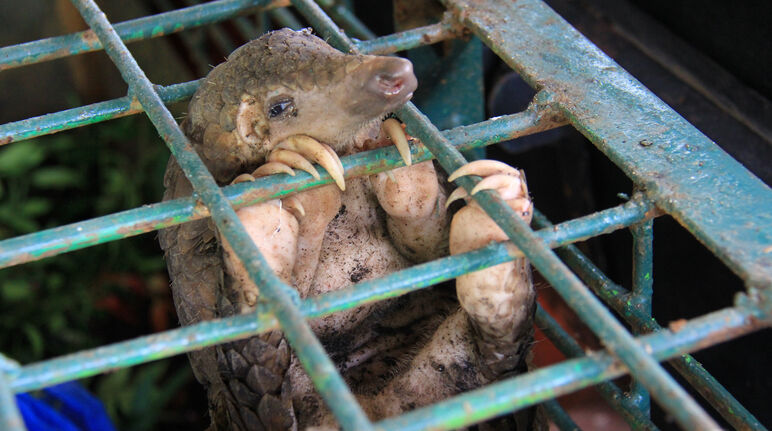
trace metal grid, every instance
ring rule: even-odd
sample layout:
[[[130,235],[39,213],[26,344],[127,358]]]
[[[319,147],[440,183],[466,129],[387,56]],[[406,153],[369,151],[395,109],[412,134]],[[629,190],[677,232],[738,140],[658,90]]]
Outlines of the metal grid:
[[[349,39],[316,4],[308,0],[291,0],[292,5],[334,46],[344,51],[387,54],[443,40],[469,28],[539,92],[529,108],[519,113],[441,132],[410,103],[396,114],[425,145],[411,148],[415,162],[435,158],[449,172],[466,163],[460,152],[569,123],[583,133],[635,182],[637,191],[628,203],[554,226],[537,213],[534,232],[492,192],[476,194],[478,202],[502,227],[514,244],[492,244],[481,249],[419,265],[319,297],[301,300],[293,289],[277,279],[245,233],[233,209],[331,182],[327,174],[317,181],[301,174],[285,183],[270,177],[219,189],[163,104],[190,98],[200,81],[153,87],[123,43],[155,37],[255,11],[288,5],[282,0],[223,0],[112,25],[92,0],[72,0],[93,30],[0,49],[0,70],[104,48],[129,85],[129,96],[0,126],[0,145],[145,111],[194,185],[197,196],[156,204],[0,241],[0,266],[7,267],[209,216],[234,248],[266,300],[254,313],[194,325],[23,366],[0,355],[0,423],[8,430],[24,429],[12,394],[170,356],[281,327],[323,397],[344,429],[453,429],[542,402],[553,420],[564,430],[574,426],[553,398],[593,384],[635,429],[657,429],[648,417],[649,394],[686,429],[713,429],[719,426],[657,363],[667,359],[731,425],[739,429],[763,429],[762,425],[687,353],[766,327],[772,320],[769,292],[772,280],[772,191],[664,104],[539,0],[513,2],[442,0],[452,14],[441,23],[362,42]],[[571,360],[524,374],[373,424],[366,417],[304,320],[366,303],[393,297],[515,258],[519,248],[601,340],[608,350],[586,355],[543,309],[537,309],[536,323]],[[652,219],[664,213],[672,215],[746,282],[747,292],[737,297],[735,305],[688,321],[676,331],[661,328],[651,317]],[[613,283],[570,243],[629,227],[634,240],[632,289],[628,290]],[[403,165],[393,147],[344,157],[346,177],[369,175]],[[333,1],[321,2],[351,34],[371,36],[348,10]],[[630,372],[636,381],[629,395],[607,380]],[[634,338],[599,299],[624,318],[636,334],[651,332]],[[469,190],[478,181],[467,178],[458,182]]]

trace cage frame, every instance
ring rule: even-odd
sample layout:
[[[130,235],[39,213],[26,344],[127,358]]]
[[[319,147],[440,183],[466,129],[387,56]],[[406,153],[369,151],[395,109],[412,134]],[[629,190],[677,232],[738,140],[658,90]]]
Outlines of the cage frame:
[[[130,86],[128,96],[0,126],[1,145],[145,111],[197,190],[194,197],[163,202],[0,241],[0,267],[8,267],[209,216],[232,245],[266,300],[253,313],[197,324],[22,366],[0,355],[0,424],[11,430],[24,429],[13,394],[163,358],[280,327],[343,429],[446,429],[464,426],[541,402],[560,428],[570,429],[572,423],[553,398],[593,384],[635,429],[657,429],[648,417],[649,394],[686,429],[717,428],[715,421],[658,364],[667,359],[730,424],[739,429],[765,429],[761,423],[687,353],[770,326],[772,318],[769,290],[772,284],[772,190],[666,105],[539,0],[513,2],[441,0],[450,13],[439,23],[365,41],[352,42],[317,4],[309,0],[221,0],[111,25],[93,0],[72,0],[92,30],[0,48],[0,70],[104,48]],[[332,182],[326,171],[319,181],[301,173],[287,182],[269,176],[250,183],[218,188],[164,105],[189,98],[202,80],[154,87],[128,51],[124,43],[157,37],[256,11],[292,5],[330,44],[343,51],[386,54],[437,42],[471,31],[539,92],[526,111],[440,132],[411,102],[395,113],[424,144],[411,147],[414,162],[436,158],[448,173],[467,162],[459,152],[568,124],[580,131],[635,182],[636,192],[627,203],[553,226],[543,215],[536,214],[533,231],[493,193],[484,191],[474,197],[507,234],[511,241],[422,264],[315,298],[302,299],[272,273],[234,214],[237,208]],[[304,320],[368,302],[392,297],[525,255],[607,347],[587,355],[543,309],[537,308],[536,322],[562,351],[575,358],[524,374],[373,424],[367,418]],[[687,321],[676,330],[663,328],[651,318],[653,219],[669,213],[746,283],[746,292],[738,295],[734,305]],[[630,290],[615,284],[571,244],[625,227],[633,233],[633,282]],[[369,175],[403,165],[395,148],[385,148],[342,158],[347,177]],[[344,5],[329,0],[319,1],[354,34],[367,34]],[[609,380],[629,372],[636,382],[628,395]],[[630,334],[598,299],[601,298],[634,329]],[[469,191],[477,181],[465,177],[458,182]]]

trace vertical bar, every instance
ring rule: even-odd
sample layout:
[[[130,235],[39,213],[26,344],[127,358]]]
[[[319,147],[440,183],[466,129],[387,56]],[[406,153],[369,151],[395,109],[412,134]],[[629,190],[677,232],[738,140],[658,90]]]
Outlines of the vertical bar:
[[[548,417],[557,427],[561,431],[580,431],[579,427],[562,407],[555,399],[543,402],[541,405],[544,409]]]
[[[652,308],[653,282],[653,220],[648,220],[630,227],[633,240],[633,273],[631,298],[639,309],[647,318],[651,318]],[[648,392],[638,379],[633,378],[628,395],[629,399],[646,415],[650,415],[650,396]],[[632,332],[637,335],[644,331],[634,331]]]
[[[261,287],[261,294],[272,307],[289,342],[323,398],[344,429],[357,430],[371,430],[372,426],[354,397],[299,311],[295,303],[299,300],[297,293],[278,279],[245,231],[243,226],[226,198],[155,91],[152,85],[108,21],[104,14],[92,0],[71,0],[102,42],[107,53],[119,69],[131,92],[140,102],[151,120],[170,148],[178,163],[192,184],[200,199],[210,210],[212,218],[221,234],[231,244],[250,275],[251,280]]]
[[[293,30],[299,30],[304,27],[302,23],[293,15],[291,11],[286,8],[276,8],[278,9],[273,9],[267,12],[268,16],[280,26],[289,28]]]
[[[360,40],[369,40],[374,39],[378,36],[370,30],[349,8],[338,0],[316,0],[329,14],[334,19],[341,24],[341,27],[348,31],[354,37]]]
[[[23,421],[16,402],[15,395],[11,389],[5,374],[4,372],[0,371],[0,429],[11,431],[24,431],[26,428]]]
[[[603,382],[596,385],[596,389],[612,408],[619,412],[632,429],[638,430],[657,431],[657,426],[627,398],[619,387],[612,382]],[[550,340],[566,357],[571,358],[586,356],[584,350],[541,306],[537,306],[535,317],[535,323]]]
[[[483,44],[477,37],[448,40],[439,47],[424,46],[407,51],[407,58],[412,61],[416,76],[423,89],[415,94],[412,101],[420,110],[439,129],[444,130],[484,120],[484,89],[482,65],[483,61]],[[396,31],[403,31],[433,24],[441,20],[443,9],[426,0],[393,0]],[[485,158],[485,147],[462,152],[465,158],[473,160]]]

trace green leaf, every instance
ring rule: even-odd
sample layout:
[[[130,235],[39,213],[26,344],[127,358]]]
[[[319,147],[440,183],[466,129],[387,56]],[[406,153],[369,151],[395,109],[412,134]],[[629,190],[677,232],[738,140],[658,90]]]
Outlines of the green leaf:
[[[40,331],[35,327],[29,324],[24,324],[22,329],[28,340],[33,356],[37,358],[41,357],[43,353],[44,345],[43,341],[43,337]]]
[[[82,173],[70,168],[62,166],[54,166],[37,169],[32,175],[32,184],[40,188],[49,189],[61,189],[79,186],[84,183]]]
[[[32,296],[32,289],[29,283],[22,279],[8,279],[0,287],[0,293],[4,300],[8,302],[16,302],[28,299]]]
[[[34,218],[47,213],[51,210],[52,204],[50,200],[43,198],[28,198],[21,206],[21,212],[28,217]]]
[[[10,177],[17,176],[28,173],[31,169],[39,165],[45,157],[46,153],[40,142],[36,141],[23,141],[5,146],[0,152],[0,177]]]
[[[14,233],[26,233],[38,230],[39,225],[35,220],[20,216],[18,209],[12,206],[4,205],[0,207],[0,223],[5,225],[14,231]]]

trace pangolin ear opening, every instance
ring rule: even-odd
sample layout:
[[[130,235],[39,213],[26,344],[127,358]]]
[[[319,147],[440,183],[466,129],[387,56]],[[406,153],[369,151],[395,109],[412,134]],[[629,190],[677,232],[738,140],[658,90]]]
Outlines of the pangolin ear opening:
[[[245,142],[252,144],[257,144],[261,142],[263,137],[267,134],[268,129],[262,107],[258,100],[251,96],[245,95],[242,99],[236,114],[236,129],[240,139]]]

